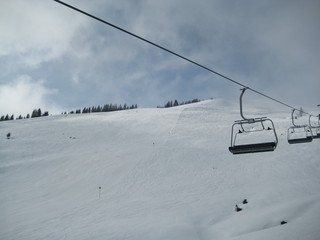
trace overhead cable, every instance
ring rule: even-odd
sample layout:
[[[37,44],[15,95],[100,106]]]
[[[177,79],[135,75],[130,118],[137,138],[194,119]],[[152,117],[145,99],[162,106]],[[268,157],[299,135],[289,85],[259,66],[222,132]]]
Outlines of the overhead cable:
[[[298,109],[282,101],[278,100],[250,87],[243,84],[218,72],[211,69],[190,59],[179,54],[162,46],[133,33],[126,30],[122,28],[104,20],[77,8],[62,1],[58,0],[52,0],[63,5],[67,7],[85,15],[96,20],[112,27],[116,29],[134,37],[151,45],[169,53],[173,55],[191,63],[212,73],[221,77],[224,79],[258,94],[262,96],[294,110],[296,110],[305,113],[305,114],[313,116],[313,115],[304,111]]]

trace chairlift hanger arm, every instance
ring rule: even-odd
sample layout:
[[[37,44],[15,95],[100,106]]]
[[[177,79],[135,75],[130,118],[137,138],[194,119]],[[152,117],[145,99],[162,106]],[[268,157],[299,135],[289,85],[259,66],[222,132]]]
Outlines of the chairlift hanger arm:
[[[250,89],[247,87],[240,89],[242,91],[240,95],[240,114],[243,119],[244,120],[250,122],[254,122],[256,121],[252,118],[249,119],[247,118],[243,115],[243,106],[242,99],[244,94],[247,89]]]
[[[316,126],[312,126],[311,121],[311,115],[309,115],[309,127],[312,128],[316,128]]]
[[[243,113],[243,109],[242,98],[244,94],[244,92],[245,92],[247,88],[244,88],[240,90],[242,90],[242,91],[240,95],[240,114],[243,119],[243,120],[247,120],[248,119],[244,117]]]
[[[312,127],[311,122],[311,115],[309,115],[309,126]]]
[[[296,126],[294,122],[294,115],[293,117],[295,109],[292,109],[291,118],[293,126]]]

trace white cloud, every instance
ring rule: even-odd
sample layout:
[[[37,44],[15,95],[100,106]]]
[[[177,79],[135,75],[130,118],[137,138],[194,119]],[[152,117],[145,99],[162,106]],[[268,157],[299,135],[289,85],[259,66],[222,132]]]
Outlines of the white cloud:
[[[38,81],[33,81],[30,76],[23,75],[20,76],[11,83],[3,85],[0,85],[0,115],[10,114],[15,114],[15,118],[20,114],[24,116],[29,113],[30,115],[33,109],[40,108],[44,111],[49,111],[49,113],[57,113],[61,112],[58,107],[48,101],[47,97],[52,94],[57,94],[59,90],[53,89],[49,89],[44,86],[45,81],[42,80]]]
[[[59,58],[69,50],[73,37],[82,27],[86,26],[86,18],[69,10],[68,14],[64,14],[66,10],[52,1],[47,1],[33,0],[29,1],[19,0],[13,0],[11,1],[2,1],[0,9],[0,57],[10,56],[15,57],[14,61],[30,68],[38,68],[42,63]]]

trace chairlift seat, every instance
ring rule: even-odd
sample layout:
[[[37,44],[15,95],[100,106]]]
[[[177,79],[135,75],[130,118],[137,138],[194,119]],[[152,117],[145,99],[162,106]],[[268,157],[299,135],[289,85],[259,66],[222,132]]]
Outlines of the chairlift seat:
[[[244,87],[240,96],[240,113],[242,120],[235,121],[232,126],[231,135],[231,146],[229,147],[229,151],[234,154],[243,154],[250,153],[267,152],[274,151],[277,145],[278,140],[274,125],[271,119],[266,118],[268,117],[254,118],[245,118],[243,114],[242,107],[242,99],[244,92],[249,88]],[[237,137],[240,134],[246,133],[249,134],[261,132],[263,135],[265,131],[269,131],[273,130],[274,141],[264,142],[260,143],[246,144],[235,144],[239,141],[236,141]],[[261,125],[261,127],[257,129],[253,128],[246,130],[243,125],[255,126],[256,123]],[[266,128],[265,122],[269,122]],[[236,125],[240,128],[235,128]],[[267,135],[270,136],[270,134]]]
[[[313,137],[312,136],[308,136],[304,138],[302,138],[288,139],[288,143],[290,144],[303,143],[311,142],[313,139]]]
[[[263,152],[274,151],[276,147],[277,143],[275,142],[267,142],[263,143],[247,144],[241,145],[237,145],[229,147],[229,151],[234,154],[239,154],[252,153]]]

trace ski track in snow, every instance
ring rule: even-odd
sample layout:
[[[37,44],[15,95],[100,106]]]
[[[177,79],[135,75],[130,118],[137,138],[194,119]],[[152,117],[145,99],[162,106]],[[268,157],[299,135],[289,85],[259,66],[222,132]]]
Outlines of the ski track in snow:
[[[254,107],[246,109],[246,115],[259,117],[267,116],[273,120],[278,134],[279,144],[275,152],[238,155],[233,155],[228,151],[231,127],[234,121],[240,119],[238,106],[219,100],[210,100],[167,109],[139,109],[109,113],[52,116],[35,119],[0,122],[0,208],[2,215],[0,219],[0,239],[134,239],[247,239],[268,239],[313,240],[320,239],[320,180],[319,176],[320,164],[320,140],[316,139],[312,143],[291,145],[287,143],[287,130],[291,123],[287,113],[258,110]],[[236,204],[243,209],[240,213],[234,210]],[[5,139],[8,132],[12,135],[11,139]],[[280,225],[280,221],[287,221],[286,225]],[[248,204],[241,203],[246,197]]]

